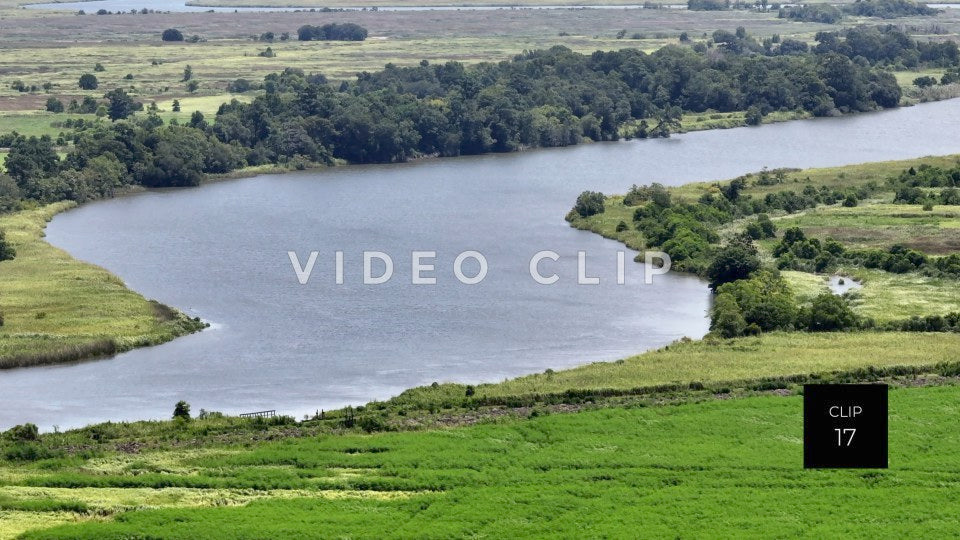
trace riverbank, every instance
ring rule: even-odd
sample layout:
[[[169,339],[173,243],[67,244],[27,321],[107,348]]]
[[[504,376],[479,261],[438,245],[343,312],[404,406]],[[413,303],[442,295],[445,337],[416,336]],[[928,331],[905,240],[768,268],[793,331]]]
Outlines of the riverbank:
[[[75,203],[63,202],[0,216],[0,227],[17,252],[15,260],[0,263],[0,310],[3,314],[3,325],[0,329],[0,369],[69,362],[114,354],[139,347],[159,344],[204,328],[207,324],[157,302],[148,300],[127,288],[120,279],[102,268],[73,259],[69,254],[48,244],[43,238],[46,223],[58,213],[74,207]]]
[[[738,534],[748,525],[761,536],[844,533],[933,535],[956,528],[957,503],[942,496],[953,481],[944,468],[957,453],[956,404],[960,391],[960,334],[939,332],[888,332],[871,330],[828,333],[779,332],[729,339],[684,340],[631,358],[520,377],[495,384],[436,384],[410,389],[389,400],[325,412],[299,422],[292,418],[244,419],[203,411],[198,419],[104,424],[34,437],[28,428],[11,431],[0,443],[0,512],[6,512],[0,539],[26,533],[25,538],[117,537],[148,533],[164,538],[237,537],[285,522],[276,536],[405,536],[376,519],[354,520],[351,516],[389,515],[414,531],[437,531],[437,537],[486,531],[492,536],[521,536],[542,524],[544,514],[561,516],[572,504],[580,508],[576,524],[561,519],[552,525],[558,532],[627,530],[702,531],[704,535]],[[891,470],[865,476],[862,471],[802,471],[801,397],[803,383],[879,382],[891,385]],[[960,155],[788,172],[784,185],[748,187],[754,193],[806,185],[862,186],[910,167],[957,164]],[[859,237],[870,246],[883,246],[884,235],[871,236],[894,220],[915,220],[913,208],[894,212],[881,205],[888,193],[878,192],[855,210],[884,217],[858,221]],[[851,209],[830,205],[772,218],[781,225],[791,222],[815,234],[817,226],[841,227]],[[869,275],[863,284],[867,293],[875,280],[885,290],[914,286],[916,274]],[[897,312],[933,313],[937,296],[929,293],[913,304],[899,296]],[[594,219],[598,233],[633,217],[607,199],[609,216]],[[716,183],[697,183],[669,189],[694,200]],[[929,220],[949,226],[956,219],[937,207]],[[889,516],[890,500],[909,501],[905,515]],[[854,512],[829,510],[854,496],[861,501]],[[813,291],[819,277],[801,272],[790,273]],[[613,525],[607,517],[612,510],[620,517]]]

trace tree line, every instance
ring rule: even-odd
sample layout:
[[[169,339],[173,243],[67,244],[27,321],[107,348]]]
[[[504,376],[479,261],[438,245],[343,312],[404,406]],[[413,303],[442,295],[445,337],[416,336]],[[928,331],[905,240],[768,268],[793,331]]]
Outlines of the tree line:
[[[688,112],[753,110],[759,116],[776,110],[803,110],[819,116],[897,106],[901,93],[893,75],[860,58],[863,47],[850,34],[836,35],[831,50],[793,51],[789,54],[766,48],[740,29],[735,32],[717,31],[710,45],[668,46],[649,54],[635,49],[580,54],[563,47],[523,53],[507,61],[466,66],[456,62],[400,67],[388,64],[382,71],[360,73],[355,80],[333,84],[321,75],[290,68],[263,78],[262,94],[249,103],[224,103],[213,120],[196,112],[187,125],[164,124],[152,106],[141,115],[142,105],[119,88],[108,93],[104,111],[115,123],[79,126],[62,142],[43,137],[12,137],[6,168],[21,196],[42,201],[104,197],[129,184],[156,187],[196,185],[206,174],[226,172],[249,165],[278,164],[298,168],[337,161],[357,163],[399,162],[422,156],[450,156],[577,144],[584,140],[614,140],[624,136],[663,137],[677,128],[681,115]],[[752,213],[810,205],[813,197],[786,192],[762,201],[749,201]],[[711,219],[679,204],[670,213],[688,213],[684,221]],[[692,254],[699,252],[696,240],[670,237]],[[100,107],[95,100],[85,98],[83,104],[70,104],[70,109]],[[64,159],[58,157],[57,147],[69,142]],[[733,197],[726,204],[746,204]],[[908,39],[907,48],[920,46]],[[895,31],[881,28],[881,36]]]
[[[329,23],[320,26],[306,25],[302,26],[297,30],[298,40],[303,41],[364,41],[368,35],[368,29],[354,23]]]
[[[800,21],[833,24],[837,23],[846,15],[865,17],[875,17],[887,19],[916,16],[929,16],[937,14],[939,10],[930,7],[925,4],[915,2],[911,0],[859,0],[853,3],[837,6],[826,4],[803,4],[787,6],[780,8],[777,17]]]

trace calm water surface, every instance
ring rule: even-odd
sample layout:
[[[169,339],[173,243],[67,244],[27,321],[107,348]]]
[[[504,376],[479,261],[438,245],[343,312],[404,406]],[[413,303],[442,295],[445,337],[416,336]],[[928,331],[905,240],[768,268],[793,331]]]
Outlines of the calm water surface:
[[[702,281],[683,275],[656,276],[653,285],[642,285],[642,266],[627,262],[627,285],[615,284],[618,244],[569,227],[562,218],[584,188],[623,193],[631,184],[657,181],[673,185],[698,180],[721,179],[766,167],[824,166],[960,152],[960,139],[950,135],[960,120],[960,99],[879,113],[674,136],[670,139],[584,145],[580,147],[386,166],[359,166],[220,182],[192,189],[148,193],[89,204],[56,217],[48,228],[48,240],[79,258],[111,269],[135,290],[212,322],[212,329],[167,344],[95,362],[0,372],[0,429],[29,420],[46,428],[79,426],[93,421],[167,417],[176,401],[184,398],[195,407],[234,413],[264,409],[295,414],[389,397],[408,387],[438,381],[482,382],[590,362],[615,360],[684,336],[699,337],[706,333],[709,293]],[[452,274],[453,259],[464,250],[480,250],[490,263],[487,278],[477,286],[461,285]],[[394,278],[384,286],[362,285],[362,251],[375,249],[392,255],[396,266]],[[411,285],[410,251],[436,250],[436,285]],[[539,250],[556,250],[561,260],[542,265],[561,277],[555,286],[536,285],[528,273],[529,258]],[[322,253],[309,284],[299,285],[286,251]],[[577,251],[587,252],[587,273],[602,278],[599,286],[576,286]],[[344,285],[334,284],[334,251],[344,251]]]

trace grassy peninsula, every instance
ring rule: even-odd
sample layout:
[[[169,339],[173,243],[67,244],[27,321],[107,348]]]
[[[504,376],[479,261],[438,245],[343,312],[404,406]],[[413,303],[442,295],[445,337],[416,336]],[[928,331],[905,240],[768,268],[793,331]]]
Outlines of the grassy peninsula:
[[[18,254],[14,260],[0,262],[0,309],[4,323],[0,328],[0,369],[74,361],[123,351],[140,346],[155,345],[201,329],[206,325],[160,303],[148,300],[125,287],[121,280],[102,268],[76,260],[67,253],[48,244],[43,238],[44,226],[55,214],[76,205],[70,201],[38,207],[0,216],[0,228]]]

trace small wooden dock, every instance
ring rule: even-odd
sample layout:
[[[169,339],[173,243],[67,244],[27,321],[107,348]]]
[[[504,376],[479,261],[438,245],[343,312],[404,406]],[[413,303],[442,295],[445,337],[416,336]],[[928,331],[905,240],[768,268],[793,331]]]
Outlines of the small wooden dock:
[[[277,416],[275,410],[267,410],[265,411],[260,411],[247,413],[243,413],[238,416],[241,418],[272,418]]]

